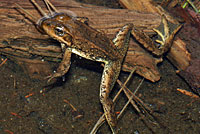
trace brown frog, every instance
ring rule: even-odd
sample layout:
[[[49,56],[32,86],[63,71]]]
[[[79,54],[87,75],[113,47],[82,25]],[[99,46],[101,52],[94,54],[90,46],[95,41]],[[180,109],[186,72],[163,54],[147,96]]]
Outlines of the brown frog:
[[[90,60],[101,62],[105,63],[100,88],[100,100],[103,106],[104,110],[106,119],[112,130],[115,134],[116,116],[114,112],[113,101],[109,98],[109,94],[113,87],[119,75],[121,68],[123,60],[127,52],[129,40],[130,32],[135,36],[137,40],[143,44],[145,48],[157,55],[161,55],[168,50],[171,44],[172,39],[174,35],[178,30],[169,35],[169,30],[166,22],[163,18],[164,30],[164,36],[160,31],[155,30],[161,37],[162,41],[158,41],[161,45],[159,50],[153,44],[149,37],[133,28],[133,24],[128,24],[123,27],[112,41],[103,33],[87,25],[87,18],[76,17],[72,14],[60,12],[59,13],[56,9],[48,0],[44,0],[50,12],[48,15],[44,12],[38,4],[33,0],[32,1],[44,17],[43,17],[38,21],[37,25],[39,29],[60,42],[63,52],[63,59],[56,72],[48,77],[49,81],[54,78],[63,76],[64,74],[68,72],[70,65],[71,54],[74,53],[80,56]],[[54,12],[50,10],[53,8]]]
[[[58,12],[48,1],[45,1],[48,8],[49,6],[50,13],[48,16],[44,12],[34,0],[31,0],[34,4],[40,11],[44,17],[40,19],[37,24],[39,29],[60,42],[64,54],[63,59],[57,70],[53,75],[49,76],[49,80],[56,77],[60,77],[67,73],[69,69],[70,65],[71,54],[73,53],[90,60],[101,62],[105,63],[102,78],[100,88],[100,100],[103,106],[104,111],[105,115],[107,121],[114,133],[114,129],[116,125],[117,121],[114,111],[113,101],[109,98],[109,94],[111,91],[119,75],[124,57],[125,57],[128,47],[130,33],[132,29],[132,24],[127,24],[117,33],[116,38],[112,41],[103,33],[98,31],[91,27],[86,24],[87,19],[74,16],[67,13]],[[50,8],[54,8],[55,12],[51,12]]]

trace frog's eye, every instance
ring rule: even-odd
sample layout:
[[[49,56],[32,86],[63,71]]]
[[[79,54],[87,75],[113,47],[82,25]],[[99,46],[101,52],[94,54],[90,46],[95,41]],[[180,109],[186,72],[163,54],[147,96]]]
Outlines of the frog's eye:
[[[60,37],[64,36],[65,32],[64,31],[64,27],[62,26],[56,26],[54,30],[56,35],[60,36]]]

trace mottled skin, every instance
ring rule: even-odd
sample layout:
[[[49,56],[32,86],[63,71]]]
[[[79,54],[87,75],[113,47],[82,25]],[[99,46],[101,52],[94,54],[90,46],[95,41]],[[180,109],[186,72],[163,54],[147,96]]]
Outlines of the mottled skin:
[[[132,24],[128,24],[123,27],[121,31],[117,34],[115,39],[112,41],[104,34],[100,32],[85,24],[85,19],[78,18],[70,16],[64,13],[55,13],[55,14],[45,18],[45,17],[40,20],[38,24],[40,28],[53,38],[61,42],[61,45],[64,52],[63,60],[57,70],[58,71],[51,76],[50,75],[50,79],[57,77],[63,76],[69,70],[70,64],[71,53],[74,53],[80,56],[90,60],[101,62],[105,63],[100,88],[100,100],[103,106],[104,111],[106,119],[111,128],[116,127],[116,116],[114,112],[114,108],[112,100],[109,98],[109,94],[111,91],[119,75],[124,57],[125,57],[128,47],[130,32],[132,28]]]

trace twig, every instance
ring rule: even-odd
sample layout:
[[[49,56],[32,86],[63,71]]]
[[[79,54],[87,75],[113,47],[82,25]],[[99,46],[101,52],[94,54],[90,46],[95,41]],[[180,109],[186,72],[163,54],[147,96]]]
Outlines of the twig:
[[[199,99],[200,97],[194,94],[193,93],[183,89],[177,88],[177,91],[181,92],[181,93],[196,99]]]
[[[26,10],[16,3],[14,4],[21,9],[25,14],[26,15],[32,18],[28,18],[34,22],[38,22],[36,21],[39,20]]]
[[[132,98],[131,97],[132,94],[133,98],[133,99],[136,98],[135,93],[137,92],[133,93],[127,88],[124,84],[123,85],[121,81],[117,81],[118,83],[122,88],[124,92],[128,99]],[[133,100],[131,99],[130,101],[133,106],[137,111],[138,113],[142,112],[140,110]],[[131,95],[128,93],[132,93]]]
[[[65,99],[64,98],[64,102],[65,102],[70,105],[70,106],[74,111],[78,111],[77,110],[70,102]]]
[[[7,58],[4,60],[3,61],[0,65],[0,67],[6,63],[7,59]]]
[[[23,117],[17,114],[18,113],[10,112],[10,113],[10,114],[19,118],[21,118]]]
[[[198,12],[199,14],[200,10],[198,10],[195,6],[192,1],[188,0],[183,4],[182,8],[185,8],[188,4],[189,3],[197,14]]]
[[[136,96],[135,97],[136,90],[133,94],[126,86],[123,85],[121,81],[117,82],[120,83],[118,84],[124,88],[125,95],[126,93],[127,98],[131,98],[129,97],[133,96],[133,98],[143,109],[144,110],[146,111],[145,112],[149,113],[145,110],[145,109],[146,109],[151,112],[152,112],[150,108],[139,98]],[[134,101],[131,101],[131,103],[135,109],[137,106]],[[136,109],[138,112],[139,114],[141,111]]]
[[[117,119],[120,118],[120,117],[128,105],[132,100],[134,97],[134,96],[142,84],[144,80],[144,77],[143,79],[137,87],[133,94],[131,95],[128,101],[123,108],[120,113],[117,117]],[[138,107],[134,107],[137,108],[138,110]]]
[[[150,127],[147,123],[148,121],[152,121],[154,125],[156,125],[162,128],[167,129],[167,131],[169,131],[168,128],[165,127],[156,117],[152,115],[153,111],[140,99],[137,96],[133,95],[137,92],[136,91],[133,93],[125,86],[119,81],[119,84],[124,87],[124,89],[123,87],[125,93],[129,99],[132,100],[129,102],[133,102],[134,103],[131,105],[133,105],[135,109],[135,104],[136,106],[135,102],[131,99],[130,98],[130,93],[131,95],[132,96],[134,100],[135,101],[136,101],[138,105],[140,105],[143,110],[143,112],[138,112],[139,115],[143,121],[144,124],[148,126],[147,127],[150,129],[153,127]],[[146,114],[147,115],[149,120],[146,119],[144,115],[145,112]],[[151,131],[153,131],[152,129]]]
[[[105,122],[105,114],[103,114],[99,119],[95,125],[90,133],[91,134],[95,134],[100,126]],[[123,85],[126,85],[132,76],[136,69],[136,67],[134,68],[133,69],[130,74],[129,76]],[[113,102],[115,102],[117,98],[123,89],[123,87],[121,87],[121,88],[116,95],[113,100]],[[118,79],[117,81],[119,81]]]
[[[34,93],[29,93],[29,94],[24,97],[27,98],[28,98],[34,95]]]
[[[5,129],[4,132],[6,132],[10,134],[15,134],[13,132],[7,129]]]

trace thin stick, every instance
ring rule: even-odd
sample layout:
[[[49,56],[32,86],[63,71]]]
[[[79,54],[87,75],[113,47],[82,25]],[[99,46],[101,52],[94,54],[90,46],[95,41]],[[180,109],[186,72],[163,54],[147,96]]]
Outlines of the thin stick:
[[[45,0],[51,7],[55,12],[59,12],[58,11],[55,7],[49,0]]]
[[[137,96],[135,96],[135,95],[138,90],[143,82],[144,78],[137,87],[135,91],[134,92],[133,94],[125,85],[126,82],[127,84],[127,80],[129,80],[131,76],[131,74],[128,76],[130,76],[129,79],[128,78],[124,84],[123,85],[121,81],[117,80],[118,83],[122,88],[119,90],[123,89],[123,91],[124,91],[126,95],[129,100],[128,101],[121,111],[117,118],[117,119],[120,118],[120,117],[130,102],[131,102],[131,103],[133,106],[138,112],[138,113],[142,113],[141,112],[133,100],[133,99],[136,100],[133,98],[137,98],[138,101],[141,101],[140,103],[144,104],[143,103]],[[90,133],[91,134],[95,134],[100,126],[105,122],[105,118],[104,113],[99,119]],[[141,114],[140,115],[141,117],[145,117]],[[120,91],[119,91],[115,97],[116,99],[116,97]],[[144,106],[143,109],[145,110]],[[131,94],[131,95],[129,94],[130,92]]]
[[[7,59],[7,58],[4,60],[3,61],[0,65],[0,67],[6,63]]]
[[[36,6],[39,11],[43,16],[47,16],[45,12],[43,10],[35,1],[36,0],[31,0],[32,3]]]
[[[133,68],[133,69],[126,80],[123,85],[126,85],[132,76],[136,69],[136,67]],[[117,98],[123,89],[123,87],[121,87],[121,88],[116,95],[113,100],[113,102],[115,102]],[[118,81],[118,80],[117,79],[117,81]]]
[[[95,134],[100,126],[105,122],[105,114],[103,114],[99,119],[95,125],[90,133],[91,134]],[[129,76],[123,85],[126,85],[132,76],[136,69],[136,66],[131,72]],[[121,88],[116,95],[113,100],[113,102],[115,102],[117,98],[123,89],[123,87],[121,87]],[[117,81],[119,81],[118,79]]]
[[[181,92],[181,93],[196,99],[199,99],[200,97],[191,92],[188,91],[183,89],[177,88],[177,91]]]
[[[53,12],[50,7],[46,0],[44,0],[45,4],[46,4],[47,8],[51,15],[53,15]]]
[[[121,81],[117,82],[120,84],[118,85],[125,87],[123,89],[125,90],[123,90],[127,97],[130,98],[132,95],[133,97],[133,98],[142,108],[147,114],[149,110],[151,114],[152,112],[152,111],[141,99],[136,96],[135,95],[136,92],[132,93],[127,87],[123,85]],[[131,100],[131,103],[135,109],[135,105],[136,105],[134,101],[132,102]],[[139,110],[138,113],[141,113]],[[143,117],[142,114],[141,116]]]
[[[122,88],[124,92],[128,99],[130,99],[132,94],[133,98],[136,98],[135,93],[137,92],[133,93],[129,90],[128,91],[132,93],[131,95],[127,92],[127,88],[128,89],[121,81],[117,80],[118,83]],[[130,100],[130,101],[133,106],[137,111],[139,114],[141,111],[133,100]]]
[[[125,93],[128,98],[132,95],[134,100],[135,101],[139,104],[137,105],[140,105],[143,110],[146,114],[146,116],[147,114],[149,118],[151,121],[155,120],[153,121],[157,121],[153,123],[158,126],[162,125],[160,126],[163,127],[164,127],[157,118],[156,118],[150,113],[153,113],[153,111],[140,99],[136,96],[135,95],[134,96],[135,92],[133,93],[126,87],[123,88]],[[139,116],[142,117],[143,120],[146,125],[148,124],[145,122],[148,122],[145,118],[144,114],[143,114],[140,112],[138,112]],[[120,82],[119,84],[123,86],[125,86]],[[132,103],[132,100],[131,101]],[[135,102],[134,103],[135,105]]]
[[[65,99],[64,98],[64,102],[65,102],[70,105],[70,106],[74,111],[78,111],[77,110],[70,102]]]
[[[132,94],[127,102],[123,108],[120,113],[117,117],[117,119],[120,118],[120,117],[126,108],[132,100],[134,97],[134,96],[138,90],[141,86],[144,80],[144,77],[143,79],[139,84],[133,94]]]
[[[20,5],[18,5],[16,2],[15,5],[18,6],[21,10],[23,10],[24,13],[25,13],[25,15],[28,15],[29,17],[31,17],[31,20],[33,20],[33,22],[37,22],[38,19],[32,15],[28,11],[21,7]],[[29,19],[30,19],[30,18]]]

